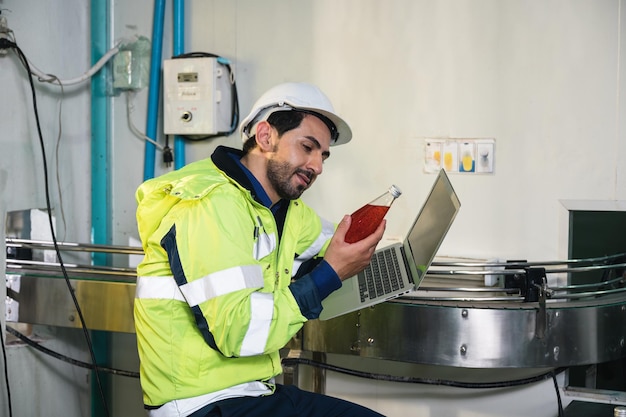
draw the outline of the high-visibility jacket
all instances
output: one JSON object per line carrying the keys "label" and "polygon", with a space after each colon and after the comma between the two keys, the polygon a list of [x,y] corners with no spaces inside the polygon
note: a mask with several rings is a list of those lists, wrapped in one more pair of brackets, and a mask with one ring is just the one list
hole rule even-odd
{"label": "high-visibility jacket", "polygon": [[140,364],[141,383],[146,407],[158,406],[176,399],[195,397],[251,381],[266,381],[282,372],[278,351],[294,336],[307,320],[321,311],[321,301],[313,288],[300,289],[300,297],[294,296],[292,278],[301,263],[323,255],[335,226],[323,220],[300,199],[290,200],[279,244],[276,222],[271,211],[255,200],[251,192],[218,168],[210,158],[147,181],[136,192],[138,228],[145,255],[137,270],[138,276],[134,313]]}

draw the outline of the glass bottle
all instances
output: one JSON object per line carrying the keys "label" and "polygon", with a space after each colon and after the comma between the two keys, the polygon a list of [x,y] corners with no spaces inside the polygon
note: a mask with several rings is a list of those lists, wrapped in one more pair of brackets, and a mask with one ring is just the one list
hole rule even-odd
{"label": "glass bottle", "polygon": [[345,241],[349,243],[353,243],[363,239],[373,233],[380,224],[394,201],[401,195],[401,191],[396,185],[392,185],[388,191],[357,210],[351,215],[352,219],[351,225],[345,236]]}

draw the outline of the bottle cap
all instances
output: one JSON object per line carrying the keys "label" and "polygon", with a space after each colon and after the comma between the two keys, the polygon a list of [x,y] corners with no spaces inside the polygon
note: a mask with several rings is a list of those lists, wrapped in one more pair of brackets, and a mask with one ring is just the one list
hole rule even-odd
{"label": "bottle cap", "polygon": [[399,187],[395,186],[397,185],[392,185],[389,189],[389,191],[392,195],[394,198],[398,198],[402,193],[402,192]]}
{"label": "bottle cap", "polygon": [[614,417],[621,417],[626,416],[626,407],[622,406],[616,406],[614,409]]}

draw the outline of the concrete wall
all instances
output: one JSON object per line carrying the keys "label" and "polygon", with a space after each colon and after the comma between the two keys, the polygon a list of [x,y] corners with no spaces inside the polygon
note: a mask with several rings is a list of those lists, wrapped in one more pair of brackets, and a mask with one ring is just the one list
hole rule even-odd
{"label": "concrete wall", "polygon": [[[88,242],[91,234],[90,217],[90,105],[89,82],[63,89],[34,80],[39,120],[48,168],[48,182],[50,203],[57,221],[56,225],[58,241]],[[2,239],[0,261],[4,265],[5,216],[7,212],[47,207],[42,152],[33,105],[32,94],[25,69],[15,53],[11,52],[0,58],[0,150],[0,235]],[[90,66],[89,19],[87,4],[76,0],[43,2],[0,0],[0,9],[7,18],[9,27],[14,31],[18,45],[33,66],[47,74],[53,74],[64,80],[82,75]],[[6,351],[13,417],[55,415],[79,416],[88,414],[90,409],[89,372],[36,352],[19,344],[9,344]],[[82,332],[55,328],[37,328],[38,340],[50,349],[79,360],[89,361]],[[0,391],[0,415],[8,415],[8,401],[4,378],[4,363],[2,363],[3,379]],[[2,326],[4,331],[4,314],[5,284],[0,284],[0,303]]]}

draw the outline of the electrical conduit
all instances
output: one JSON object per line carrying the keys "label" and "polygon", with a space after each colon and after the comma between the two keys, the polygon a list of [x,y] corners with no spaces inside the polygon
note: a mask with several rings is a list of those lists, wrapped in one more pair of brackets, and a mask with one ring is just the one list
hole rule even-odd
{"label": "electrical conduit", "polygon": [[[173,21],[173,57],[184,53],[184,0],[174,0]],[[174,168],[177,169],[182,168],[185,164],[185,143],[183,137],[176,135],[174,139]]]}
{"label": "electrical conduit", "polygon": [[[162,58],[162,49],[163,29],[165,10],[165,0],[155,0],[154,7],[153,26],[151,56],[149,88],[148,95],[148,111],[146,125],[146,135],[153,140],[157,140],[158,115],[160,99],[160,89]],[[144,181],[153,178],[155,174],[156,146],[147,140],[145,146],[144,169]]]}
{"label": "electrical conduit", "polygon": [[[108,221],[110,217],[109,164],[109,99],[107,95],[107,67],[105,66],[91,78],[91,181],[92,185],[91,202],[91,213],[92,239],[94,244],[110,244],[110,226]],[[92,0],[90,5],[91,35],[91,60],[94,65],[108,50],[108,44],[109,0],[102,1]],[[107,366],[110,361],[109,352],[109,334],[101,331],[91,331],[91,336],[94,356],[98,365]],[[91,379],[91,417],[101,417],[106,414],[102,402],[95,373]],[[104,376],[101,381],[105,401],[110,405],[110,378]],[[92,260],[94,265],[107,265],[109,261],[108,255],[103,253],[94,253]]]}

